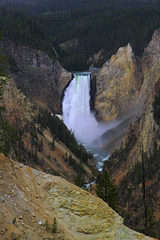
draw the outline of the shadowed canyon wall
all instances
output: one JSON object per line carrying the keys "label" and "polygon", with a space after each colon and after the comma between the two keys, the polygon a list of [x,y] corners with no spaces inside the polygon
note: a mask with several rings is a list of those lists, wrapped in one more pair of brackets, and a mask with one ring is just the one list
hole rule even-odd
{"label": "shadowed canyon wall", "polygon": [[7,53],[9,57],[9,74],[13,77],[18,88],[37,105],[41,107],[46,108],[53,112],[57,112],[61,113],[61,96],[65,87],[72,78],[72,74],[64,70],[59,63],[50,58],[47,54],[38,50],[34,50],[24,46],[18,45],[14,43],[9,41],[5,41],[4,43],[1,43],[1,47],[3,47]]}

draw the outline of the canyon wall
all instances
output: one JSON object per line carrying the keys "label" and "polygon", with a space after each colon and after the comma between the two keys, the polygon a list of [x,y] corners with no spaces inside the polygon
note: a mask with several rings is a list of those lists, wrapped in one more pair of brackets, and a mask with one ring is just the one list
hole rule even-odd
{"label": "canyon wall", "polygon": [[106,62],[100,69],[96,71],[91,75],[92,79],[96,78],[96,88],[95,109],[97,118],[106,122],[112,120],[122,117],[122,115],[127,114],[135,107],[138,102],[137,99],[138,98],[143,81],[140,64],[133,54],[131,46],[129,44],[125,47],[123,47],[118,50],[117,54],[112,56],[111,59]]}
{"label": "canyon wall", "polygon": [[[153,103],[155,95],[158,94],[158,90],[160,86],[159,75],[160,77],[160,30],[156,30],[154,34],[151,41],[148,45],[144,52],[141,62],[143,78],[143,82],[141,83],[141,87],[139,92],[137,92],[137,98],[140,104],[144,102],[144,106],[143,111],[140,117],[136,121],[132,123],[127,131],[126,136],[123,141],[122,148],[125,148],[128,142],[129,142],[128,138],[134,130],[134,134],[136,137],[136,141],[128,156],[128,168],[132,166],[136,161],[141,161],[141,155],[142,147],[144,152],[149,156],[153,149],[153,145],[155,140],[159,146],[159,127],[155,121],[153,117]],[[119,172],[123,172],[123,168],[120,170],[117,169]],[[124,168],[126,168],[126,164],[124,162]],[[115,171],[116,171],[116,167],[114,164]],[[122,89],[124,90],[122,84]],[[110,86],[109,88],[108,92],[110,90]],[[127,79],[130,81],[130,78]],[[121,175],[120,173],[121,177],[124,177]],[[127,98],[126,101],[127,103]],[[122,104],[123,106],[123,101]]]}
{"label": "canyon wall", "polygon": [[50,58],[47,54],[38,50],[34,50],[24,46],[18,45],[14,43],[9,41],[4,41],[6,42],[1,43],[1,47],[4,48],[9,58],[9,74],[13,77],[18,88],[37,105],[41,107],[46,108],[53,112],[57,112],[61,113],[61,98],[63,91],[65,87],[72,78],[72,74],[64,70],[59,63]]}
{"label": "canyon wall", "polygon": [[[147,211],[151,209],[156,222],[154,231],[151,233],[157,232],[158,237],[160,233],[160,191],[159,186],[160,166],[159,162],[160,144],[160,128],[154,117],[154,111],[153,105],[155,96],[159,94],[160,84],[160,29],[154,32],[154,34],[151,41],[146,48],[140,62],[142,71],[143,81],[139,92],[138,101],[144,104],[143,112],[137,120],[131,123],[126,131],[124,139],[121,143],[120,148],[113,150],[109,160],[105,162],[104,169],[107,169],[110,173],[115,182],[119,187],[121,199],[121,209],[123,209],[125,217],[125,223],[131,227],[144,227],[143,217],[144,219],[144,204],[142,187],[142,180],[146,192],[145,201]],[[142,173],[144,174],[144,178],[142,179]]]}

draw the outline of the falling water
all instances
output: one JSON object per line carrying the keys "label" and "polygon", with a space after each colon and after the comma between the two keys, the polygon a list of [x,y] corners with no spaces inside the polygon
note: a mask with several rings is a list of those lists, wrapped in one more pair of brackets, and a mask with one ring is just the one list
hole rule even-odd
{"label": "falling water", "polygon": [[94,141],[102,135],[106,130],[106,125],[98,123],[94,116],[90,110],[90,74],[82,74],[75,74],[73,79],[67,88],[65,92],[63,101],[62,105],[63,115],[63,120],[66,125],[74,134],[77,140],[85,145],[87,149],[91,150],[98,161],[98,166],[99,170],[103,165],[103,161],[107,159],[107,155],[105,151],[94,145]]}
{"label": "falling water", "polygon": [[90,111],[90,74],[84,75],[75,74],[75,76],[66,90],[63,102],[63,119],[68,128],[73,131],[77,140],[83,143],[89,143],[89,144],[95,140],[98,136],[100,133],[97,132],[101,132],[100,127],[94,116]]}

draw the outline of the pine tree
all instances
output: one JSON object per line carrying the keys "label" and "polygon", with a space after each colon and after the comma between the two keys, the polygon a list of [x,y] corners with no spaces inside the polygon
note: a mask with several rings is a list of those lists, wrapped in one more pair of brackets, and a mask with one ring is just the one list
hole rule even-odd
{"label": "pine tree", "polygon": [[101,198],[106,202],[108,203],[110,207],[117,211],[118,209],[118,192],[115,185],[114,185],[110,179],[109,173],[106,171],[104,171],[97,185],[97,187],[96,191],[97,195]]}
{"label": "pine tree", "polygon": [[[8,60],[7,56],[4,52],[4,49],[0,48],[0,76],[6,76],[7,71],[6,73],[7,65],[8,61],[6,60]],[[2,34],[0,31],[0,42],[2,39]]]}

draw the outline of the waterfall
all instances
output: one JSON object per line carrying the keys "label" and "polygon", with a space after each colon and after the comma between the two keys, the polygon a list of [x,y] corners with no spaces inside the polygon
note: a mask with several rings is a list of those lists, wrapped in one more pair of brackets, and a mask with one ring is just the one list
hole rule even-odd
{"label": "waterfall", "polygon": [[64,122],[68,128],[69,129],[73,132],[75,136],[78,141],[86,144],[90,144],[98,137],[104,132],[104,127],[97,122],[94,116],[91,112],[90,109],[90,74],[75,74],[73,79],[68,87],[65,92],[63,101],[62,105],[63,117]]}

